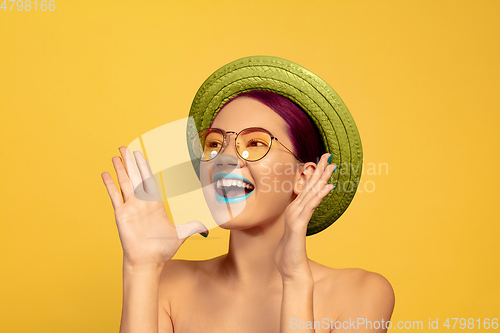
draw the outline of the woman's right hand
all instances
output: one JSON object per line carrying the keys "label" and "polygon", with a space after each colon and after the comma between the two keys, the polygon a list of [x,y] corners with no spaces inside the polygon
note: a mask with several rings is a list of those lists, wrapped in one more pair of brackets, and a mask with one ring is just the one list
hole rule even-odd
{"label": "woman's right hand", "polygon": [[120,158],[116,156],[112,159],[121,191],[117,189],[109,173],[105,172],[101,175],[111,200],[115,213],[116,222],[123,250],[124,263],[135,267],[151,265],[162,265],[172,258],[187,237],[197,233],[208,232],[207,228],[201,223],[197,221],[192,221],[182,225],[176,225],[169,220],[163,205],[150,169],[142,153],[134,152],[137,165],[127,147],[118,148],[125,163],[125,167]]}

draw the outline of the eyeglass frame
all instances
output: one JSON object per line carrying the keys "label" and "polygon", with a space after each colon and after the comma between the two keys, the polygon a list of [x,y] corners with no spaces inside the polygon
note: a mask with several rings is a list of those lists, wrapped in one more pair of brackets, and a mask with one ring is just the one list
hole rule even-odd
{"label": "eyeglass frame", "polygon": [[[250,127],[243,129],[237,133],[233,131],[226,131],[222,129],[218,128],[209,128],[201,130],[197,134],[198,138],[201,132],[211,129],[213,129],[221,131],[223,135],[222,147],[215,157],[207,160],[203,160],[199,158],[197,159],[203,162],[208,162],[216,158],[219,154],[223,152],[228,145],[228,141],[227,138],[228,134],[236,134],[235,139],[235,149],[238,155],[243,159],[248,162],[255,162],[260,160],[266,156],[272,148],[272,144],[273,140],[275,140],[288,151],[296,158],[302,163],[304,163],[303,161],[282,143],[280,142],[278,138],[274,136],[267,130],[263,128],[259,127]],[[248,160],[243,157],[239,152],[236,146],[236,142],[239,135],[244,131],[250,129],[255,129],[262,130],[267,133],[268,133],[271,139],[268,151],[260,158],[256,160]],[[191,139],[192,143],[194,143],[193,141],[196,137],[196,136]]]}

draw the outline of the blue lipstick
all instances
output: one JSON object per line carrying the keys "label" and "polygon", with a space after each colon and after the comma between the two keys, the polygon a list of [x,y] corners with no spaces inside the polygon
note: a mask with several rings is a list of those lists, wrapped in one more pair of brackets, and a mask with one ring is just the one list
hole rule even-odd
{"label": "blue lipstick", "polygon": [[[242,196],[228,198],[220,195],[215,191],[216,200],[221,203],[227,203],[232,204],[241,202],[247,199],[253,192],[253,189],[252,191]],[[240,180],[250,184],[255,187],[249,180],[244,177],[240,175],[229,173],[217,173],[213,178],[213,182],[215,189],[216,187],[216,182],[220,179],[224,178],[225,179],[231,179]]]}

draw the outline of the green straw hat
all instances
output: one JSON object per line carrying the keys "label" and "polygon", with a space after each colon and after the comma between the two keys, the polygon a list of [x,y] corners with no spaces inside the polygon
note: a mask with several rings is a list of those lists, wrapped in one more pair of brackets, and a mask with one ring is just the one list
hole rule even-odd
{"label": "green straw hat", "polygon": [[[196,127],[188,125],[187,134],[188,139],[194,137],[199,129],[208,128],[222,106],[232,98],[241,93],[253,90],[266,90],[282,95],[296,104],[308,115],[323,141],[327,152],[333,154],[330,162],[338,166],[337,170],[333,174],[329,182],[337,187],[326,196],[315,210],[308,225],[307,235],[313,235],[325,229],[337,220],[347,208],[355,195],[362,171],[362,147],[360,137],[355,123],[350,113],[344,103],[336,93],[326,82],[310,71],[300,65],[284,59],[270,56],[250,56],[232,62],[220,68],[207,78],[198,91],[193,101],[189,115],[194,121]],[[199,162],[190,149],[192,163],[199,177]]]}

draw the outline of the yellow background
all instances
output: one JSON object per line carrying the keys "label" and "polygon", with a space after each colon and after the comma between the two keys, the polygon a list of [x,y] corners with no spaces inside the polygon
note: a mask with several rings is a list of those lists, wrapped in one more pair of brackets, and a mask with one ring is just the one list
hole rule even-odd
{"label": "yellow background", "polygon": [[[375,191],[358,193],[342,218],[324,232],[308,238],[308,256],[331,267],[358,267],[381,273],[392,283],[397,298],[393,321],[423,320],[427,329],[428,319],[500,317],[499,203],[499,91],[499,1],[218,1],[56,1],[55,12],[0,10],[0,95],[2,154],[2,172],[0,250],[0,332],[117,332],[121,314],[121,248],[110,201],[99,173],[113,170],[111,158],[118,154],[118,147],[161,125],[186,116],[197,89],[214,70],[231,61],[250,55],[272,55],[289,59],[311,70],[332,85],[351,111],[360,132],[364,150],[365,172],[361,181],[374,181]],[[186,241],[176,258],[201,259],[221,254],[226,250],[227,232],[212,229],[207,239],[197,235]],[[388,163],[388,173],[368,175],[368,163]]]}

